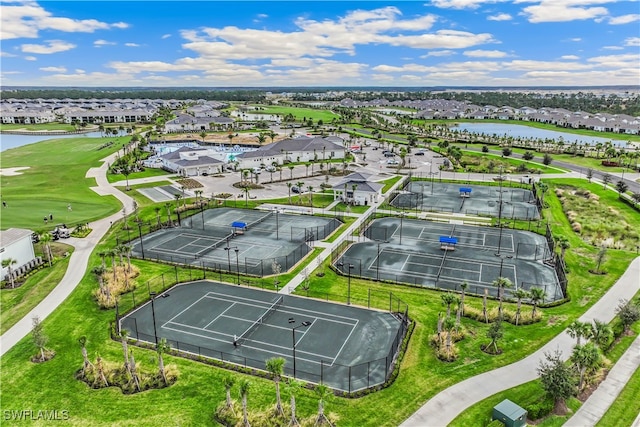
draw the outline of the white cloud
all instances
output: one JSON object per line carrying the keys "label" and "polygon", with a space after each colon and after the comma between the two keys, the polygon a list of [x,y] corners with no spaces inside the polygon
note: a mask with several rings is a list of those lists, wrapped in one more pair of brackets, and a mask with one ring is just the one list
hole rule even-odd
{"label": "white cloud", "polygon": [[161,39],[166,39],[171,37],[173,35],[169,34],[165,34],[161,36]]}
{"label": "white cloud", "polygon": [[0,57],[15,57],[18,55],[13,54],[8,52],[0,51]]}
{"label": "white cloud", "polygon": [[124,43],[125,46],[130,47],[140,47],[141,45],[136,43],[132,43],[128,42],[130,43]]}
{"label": "white cloud", "polygon": [[576,55],[564,55],[560,57],[560,59],[567,60],[576,60],[580,59],[580,57]]}
{"label": "white cloud", "polygon": [[620,46],[605,46],[601,48],[604,50],[623,50],[624,48]]}
{"label": "white cloud", "polygon": [[26,2],[17,4],[2,4],[2,12],[0,15],[0,39],[5,40],[19,38],[37,38],[40,30],[50,30],[66,32],[79,32],[92,33],[97,30],[106,30],[112,28],[127,28],[128,24],[121,22],[111,24],[92,19],[86,19],[80,20],[54,16],[36,3]]}
{"label": "white cloud", "polygon": [[487,20],[492,21],[508,21],[513,19],[513,18],[510,14],[506,13],[500,13],[496,15],[487,16]]}
{"label": "white cloud", "polygon": [[506,0],[431,0],[431,5],[440,8],[465,9],[475,9],[479,8],[482,4],[491,4],[503,2]]}
{"label": "white cloud", "polygon": [[626,46],[639,47],[640,45],[640,37],[631,37],[624,40],[624,45]]}
{"label": "white cloud", "polygon": [[576,42],[581,42],[582,40],[582,38],[577,37],[575,38],[570,38],[569,41]]}
{"label": "white cloud", "polygon": [[421,55],[420,58],[434,57],[438,57],[451,56],[456,54],[456,52],[452,50],[440,50],[438,51],[431,51],[424,55]]}
{"label": "white cloud", "polygon": [[47,45],[37,44],[22,44],[20,47],[21,51],[25,53],[44,54],[49,54],[67,51],[75,48],[77,45],[60,40],[50,40],[46,41]]}
{"label": "white cloud", "polygon": [[100,47],[110,45],[115,45],[118,43],[108,41],[106,40],[98,39],[100,40],[95,40],[93,44],[95,48],[96,47]]}
{"label": "white cloud", "polygon": [[627,14],[629,15],[624,15],[616,17],[611,17],[608,21],[609,24],[614,25],[621,25],[631,23],[638,21],[640,21],[640,14]]}
{"label": "white cloud", "polygon": [[28,61],[36,61],[37,59],[37,57],[33,56],[25,56],[24,59]]}
{"label": "white cloud", "polygon": [[62,73],[66,72],[68,70],[64,67],[57,67],[52,66],[48,67],[42,67],[38,69],[45,72],[49,72]]}
{"label": "white cloud", "polygon": [[601,18],[608,15],[608,10],[603,7],[588,7],[593,4],[605,4],[616,0],[522,0],[520,1],[538,2],[539,4],[525,7],[521,14],[525,16],[531,23],[556,22],[565,22]]}
{"label": "white cloud", "polygon": [[84,74],[86,71],[82,69],[75,69],[75,72],[80,74]]}
{"label": "white cloud", "polygon": [[508,56],[508,54],[504,52],[496,50],[474,50],[472,51],[466,51],[462,54],[469,57],[474,57],[495,58],[502,58]]}

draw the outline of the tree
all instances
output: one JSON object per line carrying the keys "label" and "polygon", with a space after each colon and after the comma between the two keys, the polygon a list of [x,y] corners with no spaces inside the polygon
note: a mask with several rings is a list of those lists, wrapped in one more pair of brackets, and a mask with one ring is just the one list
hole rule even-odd
{"label": "tree", "polygon": [[164,205],[164,206],[166,210],[168,222],[168,226],[171,226],[171,208],[172,206],[170,202],[166,202]]}
{"label": "tree", "polygon": [[511,156],[512,152],[512,149],[509,147],[504,147],[502,150],[502,154],[504,157],[508,157]]}
{"label": "tree", "polygon": [[634,202],[634,204],[639,204],[640,202],[640,192],[634,192],[631,196]]}
{"label": "tree", "polygon": [[616,189],[621,197],[628,189],[628,185],[621,179],[616,182]]}
{"label": "tree", "polygon": [[297,419],[296,412],[296,403],[295,396],[302,386],[302,384],[300,381],[290,378],[285,383],[285,389],[288,393],[290,397],[291,418],[290,419],[289,426],[298,426],[300,425]]}
{"label": "tree", "polygon": [[12,258],[7,258],[2,260],[2,266],[3,268],[7,268],[7,274],[9,278],[11,289],[15,288],[14,273],[12,269],[13,265],[17,264],[17,260]]}
{"label": "tree", "polygon": [[243,419],[243,425],[246,427],[250,427],[250,424],[248,420],[247,405],[247,397],[251,386],[251,382],[246,379],[242,379],[239,384],[242,403]]}
{"label": "tree", "polygon": [[529,151],[527,151],[522,155],[523,159],[528,161],[533,160],[534,156],[533,152]]}
{"label": "tree", "polygon": [[606,188],[607,184],[612,181],[612,177],[610,174],[606,173],[603,175],[602,176],[603,188]]}
{"label": "tree", "polygon": [[287,182],[286,185],[288,188],[288,204],[291,204],[291,187],[294,185],[290,182]]}
{"label": "tree", "polygon": [[599,366],[602,359],[599,349],[593,342],[589,342],[583,345],[576,345],[573,350],[571,360],[579,374],[578,391],[582,391],[586,372],[591,370]]}
{"label": "tree", "polygon": [[543,157],[543,164],[547,166],[551,164],[553,160],[552,156],[547,153],[545,153]]}
{"label": "tree", "polygon": [[32,331],[31,329],[32,339],[34,344],[38,349],[40,353],[40,361],[43,362],[46,360],[46,355],[45,353],[46,349],[46,345],[48,341],[48,338],[43,329],[43,326],[39,317],[35,315],[32,319]]}
{"label": "tree", "polygon": [[616,315],[620,320],[623,326],[623,330],[625,334],[629,333],[631,325],[635,322],[640,319],[640,309],[637,304],[635,304],[625,299],[621,299],[619,304],[616,309]]}
{"label": "tree", "polygon": [[513,292],[513,296],[516,298],[517,302],[517,306],[515,318],[515,325],[517,326],[519,323],[520,318],[521,314],[521,310],[522,300],[528,297],[529,296],[529,292],[522,288],[518,288]]}
{"label": "tree", "polygon": [[532,319],[534,319],[536,314],[536,309],[538,304],[543,301],[546,295],[544,288],[532,287],[529,291],[529,297],[532,303]]}
{"label": "tree", "polygon": [[154,210],[156,214],[157,224],[159,228],[161,225],[161,220],[160,216],[161,208],[158,206],[157,205],[154,209]]}
{"label": "tree", "polygon": [[595,271],[598,275],[601,271],[601,266],[605,259],[607,250],[605,246],[602,246],[596,255],[596,267]]}
{"label": "tree", "polygon": [[548,186],[547,184],[541,181],[540,181],[537,186],[540,193],[540,199],[542,208],[544,208],[545,207],[544,200],[545,193],[547,192],[549,187]]}
{"label": "tree", "polygon": [[604,322],[594,319],[591,328],[590,339],[604,352],[609,346],[613,337],[613,331],[610,325]]}
{"label": "tree", "polygon": [[567,327],[567,332],[572,338],[576,338],[576,345],[579,346],[581,345],[581,338],[589,339],[591,332],[591,324],[584,322],[580,322],[579,320],[575,320]]}
{"label": "tree", "polygon": [[592,168],[588,168],[586,172],[586,176],[589,182],[591,182],[592,178],[593,178],[593,174],[594,170]]}
{"label": "tree", "polygon": [[502,306],[503,300],[504,288],[510,288],[514,286],[510,279],[503,277],[499,277],[491,283],[493,286],[498,287],[498,295],[499,303],[498,312],[499,318],[502,318]]}
{"label": "tree", "polygon": [[330,422],[324,413],[325,404],[332,394],[331,390],[324,384],[320,384],[316,386],[315,392],[318,398],[318,414],[315,425],[320,425],[326,422],[330,424]]}
{"label": "tree", "polygon": [[52,235],[48,232],[44,232],[39,235],[39,237],[40,241],[43,247],[46,258],[50,267],[52,266],[52,262],[53,258],[51,247],[51,243],[53,239]]}
{"label": "tree", "polygon": [[276,394],[276,412],[278,416],[284,416],[284,411],[282,407],[281,400],[280,389],[279,385],[282,375],[284,371],[285,359],[281,357],[274,357],[266,360],[266,370],[270,373],[275,384]]}
{"label": "tree", "polygon": [[93,365],[90,361],[87,354],[86,346],[87,340],[86,336],[80,336],[82,337],[78,338],[78,343],[80,344],[82,357],[83,357],[83,366],[82,371],[83,377],[86,370],[89,366],[93,367]]}
{"label": "tree", "polygon": [[552,354],[545,352],[545,360],[541,360],[537,370],[544,390],[548,395],[554,399],[557,413],[561,414],[566,413],[566,405],[565,401],[574,394],[576,387],[576,381],[572,369],[564,363],[561,357],[561,352],[558,350]]}
{"label": "tree", "polygon": [[166,386],[168,383],[166,376],[166,372],[164,362],[163,355],[169,352],[171,348],[166,339],[167,338],[161,338],[156,347],[156,351],[158,356],[158,364],[159,372]]}
{"label": "tree", "polygon": [[443,305],[446,305],[447,309],[447,310],[446,316],[449,317],[450,316],[451,308],[451,304],[453,304],[456,300],[456,296],[449,292],[440,295],[442,300]]}
{"label": "tree", "polygon": [[235,377],[229,374],[230,375],[225,375],[222,380],[223,384],[225,388],[226,396],[226,403],[225,408],[230,409],[233,411],[233,404],[231,398],[231,390],[234,385],[236,380]]}
{"label": "tree", "polygon": [[491,343],[485,348],[488,350],[493,346],[493,353],[498,355],[499,351],[497,345],[497,341],[503,337],[504,333],[502,323],[500,318],[491,324],[487,332],[487,337],[491,339]]}

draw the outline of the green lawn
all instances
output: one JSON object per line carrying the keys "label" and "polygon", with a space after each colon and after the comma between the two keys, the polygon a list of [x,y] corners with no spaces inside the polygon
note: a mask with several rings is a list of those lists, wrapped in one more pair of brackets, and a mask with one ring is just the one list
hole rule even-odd
{"label": "green lawn", "polygon": [[261,114],[270,115],[275,114],[283,116],[288,114],[292,114],[298,122],[304,119],[313,119],[315,123],[319,120],[323,120],[326,125],[334,118],[339,118],[339,116],[328,110],[282,106],[264,105],[255,105],[261,109],[259,110],[249,112],[255,114]]}
{"label": "green lawn", "polygon": [[640,396],[640,369],[637,369],[618,397],[604,415],[597,425],[599,427],[607,427],[630,426],[638,415],[638,396]]}
{"label": "green lawn", "polygon": [[[129,180],[159,176],[165,176],[170,177],[175,176],[175,174],[161,169],[153,168],[146,168],[144,171],[131,173],[128,177]],[[117,174],[107,173],[107,179],[109,183],[120,182],[118,181],[126,182],[126,177],[121,174]]]}
{"label": "green lawn", "polygon": [[[111,363],[121,363],[122,353],[120,345],[109,340],[107,323],[114,318],[114,310],[98,310],[91,294],[98,284],[92,273],[87,273],[82,282],[71,295],[44,323],[45,331],[50,337],[49,346],[57,352],[53,361],[34,366],[27,358],[36,351],[28,336],[0,359],[0,397],[4,409],[39,408],[70,409],[70,425],[214,425],[211,415],[216,405],[224,399],[224,388],[220,382],[226,371],[181,358],[167,357],[165,363],[176,365],[179,375],[178,383],[169,388],[125,397],[118,389],[92,390],[73,378],[74,371],[81,366],[82,358],[76,339],[82,335],[88,336],[88,353],[93,360],[97,353]],[[437,392],[466,378],[521,359],[562,331],[570,321],[586,311],[614,283],[635,256],[632,252],[611,251],[603,266],[609,274],[595,277],[579,266],[591,266],[596,250],[575,238],[567,255],[567,262],[571,268],[569,291],[573,300],[561,306],[543,309],[543,321],[538,324],[523,326],[506,325],[502,346],[509,350],[498,356],[488,356],[478,348],[485,340],[487,325],[467,319],[462,321],[470,336],[458,344],[461,356],[456,362],[444,363],[438,361],[428,339],[436,328],[438,313],[443,310],[439,292],[410,287],[376,283],[354,278],[351,282],[352,302],[362,304],[371,292],[388,300],[390,291],[409,304],[411,317],[416,321],[416,328],[403,361],[399,377],[389,388],[358,399],[334,398],[327,403],[327,412],[336,414],[343,426],[394,426],[399,424]],[[326,268],[323,278],[310,274],[311,295],[346,302],[347,279]],[[249,397],[249,408],[264,408],[274,403],[274,387],[270,381],[250,377],[254,386]],[[550,206],[547,213],[556,232],[570,235],[568,222],[550,191],[548,197]],[[146,294],[146,282],[172,267],[135,260],[142,273],[138,280],[141,294]],[[299,413],[303,416],[309,416],[317,410],[317,401],[310,391],[303,391],[297,400]],[[113,248],[118,224],[114,225],[105,242],[97,248],[89,263],[89,270],[101,263],[97,253]],[[135,349],[136,361],[152,370],[156,360],[152,350]],[[156,218],[152,204],[141,209],[140,215],[144,220]],[[469,304],[480,305],[480,299],[468,297]],[[152,290],[163,282],[154,278]],[[182,281],[190,277],[180,268]],[[232,394],[237,398],[238,393],[235,387]],[[306,261],[313,267],[316,262]]]}
{"label": "green lawn", "polygon": [[61,123],[44,123],[40,124],[0,124],[0,131],[18,130],[37,131],[49,131],[54,130],[61,131],[59,130],[65,131],[72,132],[76,130],[75,126],[71,124]]}
{"label": "green lawn", "polygon": [[[5,229],[12,227],[27,228],[38,231],[50,229],[50,225],[44,225],[43,217],[52,213],[55,223],[77,224],[89,222],[109,215],[120,209],[119,201],[110,196],[100,196],[88,187],[95,186],[95,180],[84,178],[88,169],[100,165],[99,160],[110,154],[130,138],[116,138],[117,143],[107,149],[97,149],[105,142],[98,138],[78,138],[54,139],[8,150],[2,153],[2,168],[30,166],[17,176],[3,176],[1,181],[2,199],[7,202],[7,207],[3,208],[0,228]],[[69,203],[72,210],[68,210]]]}

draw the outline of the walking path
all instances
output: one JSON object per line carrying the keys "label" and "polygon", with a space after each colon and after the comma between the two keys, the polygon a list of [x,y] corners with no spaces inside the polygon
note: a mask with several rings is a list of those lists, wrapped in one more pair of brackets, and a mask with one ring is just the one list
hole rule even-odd
{"label": "walking path", "polygon": [[613,403],[640,364],[640,336],[638,336],[627,350],[610,371],[606,378],[568,421],[563,425],[570,427],[595,426]]}
{"label": "walking path", "polygon": [[[43,320],[55,310],[71,293],[80,282],[86,273],[89,258],[95,247],[107,232],[113,222],[121,219],[122,213],[118,212],[110,216],[94,222],[90,224],[91,232],[85,239],[69,238],[65,242],[75,248],[70,258],[66,273],[58,285],[40,303],[0,337],[0,356],[4,355],[9,350],[31,331],[32,325],[32,318],[36,316]],[[103,159],[102,166],[87,170],[86,178],[96,178],[97,187],[91,187],[97,194],[114,196],[126,207],[131,207],[134,200],[108,183],[106,176],[108,165],[113,162],[116,157],[117,153]]]}
{"label": "walking path", "polygon": [[[566,332],[562,332],[541,348],[524,359],[509,365],[469,378],[442,391],[433,397],[400,426],[405,427],[446,426],[467,408],[497,393],[538,378],[537,368],[545,353],[552,352],[559,350],[565,359],[569,357],[575,342]],[[639,289],[640,265],[640,256],[632,262],[627,270],[605,295],[578,319],[590,323],[595,319],[609,323],[613,318],[620,299],[631,299]]]}

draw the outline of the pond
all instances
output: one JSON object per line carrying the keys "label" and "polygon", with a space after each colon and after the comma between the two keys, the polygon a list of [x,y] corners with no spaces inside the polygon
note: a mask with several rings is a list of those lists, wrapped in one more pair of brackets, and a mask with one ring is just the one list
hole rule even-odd
{"label": "pond", "polygon": [[100,137],[102,136],[101,132],[87,132],[89,133],[54,135],[28,135],[6,134],[0,134],[0,143],[1,151],[5,151],[12,148],[15,148],[30,144],[52,139],[76,138],[81,137]]}
{"label": "pond", "polygon": [[611,141],[616,148],[627,148],[628,141],[574,134],[565,132],[542,129],[521,125],[490,123],[460,123],[454,128],[461,131],[465,130],[469,132],[488,135],[496,135],[500,136],[505,135],[518,138],[549,139],[558,140],[562,138],[566,145],[573,143],[593,145],[599,143],[605,143]]}

